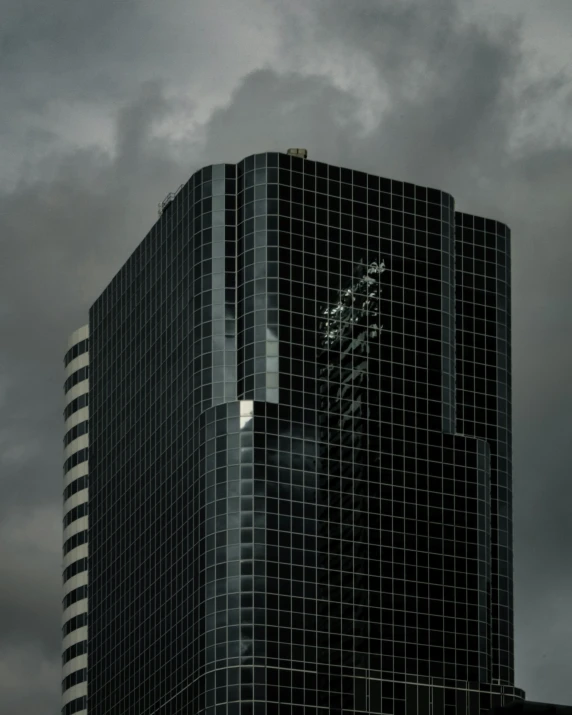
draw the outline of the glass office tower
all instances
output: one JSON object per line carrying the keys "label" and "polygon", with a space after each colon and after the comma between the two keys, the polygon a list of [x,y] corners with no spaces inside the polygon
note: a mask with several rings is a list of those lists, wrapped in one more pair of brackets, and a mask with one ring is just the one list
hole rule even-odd
{"label": "glass office tower", "polygon": [[456,213],[450,194],[284,154],[266,153],[198,170],[163,207],[159,220],[92,307],[90,318],[88,715],[323,715],[330,713],[469,715],[525,697],[513,684],[510,393],[510,231],[503,223]]}

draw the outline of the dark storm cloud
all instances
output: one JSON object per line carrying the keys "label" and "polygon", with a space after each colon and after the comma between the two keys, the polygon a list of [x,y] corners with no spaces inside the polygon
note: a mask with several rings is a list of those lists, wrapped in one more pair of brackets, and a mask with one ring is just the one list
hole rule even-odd
{"label": "dark storm cloud", "polygon": [[[11,90],[22,99],[23,104],[33,108],[56,98],[60,100],[70,98],[108,101],[110,92],[120,88],[130,64],[136,67],[141,58],[143,44],[154,54],[152,25],[145,16],[145,3],[139,4],[133,0],[117,3],[106,0],[96,3],[80,0],[74,3],[56,0],[45,7],[34,0],[3,0],[0,6],[2,13],[2,31],[0,48],[4,91]],[[119,66],[122,70],[115,75],[107,70]]]}
{"label": "dark storm cloud", "polygon": [[352,143],[352,128],[357,130],[359,126],[355,113],[355,103],[352,98],[330,84],[326,79],[315,76],[304,77],[297,74],[278,75],[275,71],[267,69],[254,72],[247,76],[233,95],[229,105],[214,112],[209,121],[204,147],[201,151],[202,156],[214,157],[213,163],[220,161],[237,161],[251,153],[259,151],[284,151],[291,146],[311,146],[313,159],[345,155]]}
{"label": "dark storm cloud", "polygon": [[[39,670],[53,671],[55,688],[49,689],[51,709],[45,710],[46,692],[37,689],[14,696],[11,677],[4,680],[0,666],[0,710],[8,715],[39,711],[41,702],[45,712],[59,712],[59,656],[61,637],[61,536],[63,368],[62,360],[69,333],[87,321],[88,307],[156,219],[157,204],[169,188],[185,178],[177,164],[164,158],[169,149],[149,137],[151,125],[164,109],[159,86],[148,84],[118,116],[118,151],[115,159],[87,150],[52,159],[53,165],[41,167],[50,178],[23,185],[9,195],[0,196],[0,234],[3,238],[0,277],[3,297],[0,312],[2,398],[0,412],[1,475],[0,480],[0,523],[4,523],[0,553],[0,659],[12,664],[22,648],[34,653]],[[18,529],[36,536],[23,542],[13,535]]]}
{"label": "dark storm cloud", "polygon": [[[85,150],[55,159],[49,178],[21,186],[14,192],[0,197],[0,230],[3,240],[0,279],[9,309],[0,312],[3,364],[10,367],[10,379],[3,384],[5,405],[12,405],[0,416],[0,426],[14,435],[9,446],[14,449],[20,439],[35,440],[49,437],[41,446],[22,455],[22,467],[14,466],[14,484],[10,480],[11,468],[5,467],[2,483],[12,488],[0,505],[0,513],[13,505],[14,501],[27,502],[32,484],[36,501],[53,492],[56,482],[42,471],[41,466],[48,450],[52,464],[61,447],[61,414],[54,419],[54,409],[63,408],[61,376],[63,354],[69,332],[87,321],[86,309],[156,218],[157,204],[168,186],[180,179],[180,167],[164,158],[165,147],[149,138],[150,125],[164,109],[159,86],[152,84],[143,87],[139,96],[118,115],[118,151],[114,160],[93,150]],[[28,459],[36,459],[38,468],[29,469]]]}
{"label": "dark storm cloud", "polygon": [[[453,0],[348,3],[331,0],[313,4],[311,13],[285,15],[281,40],[284,59],[310,53],[364,58],[373,69],[389,100],[377,129],[364,134],[354,95],[333,85],[328,75],[290,74],[267,69],[251,73],[239,85],[227,105],[215,111],[195,144],[158,139],[153,129],[172,113],[168,68],[177,65],[181,43],[202,42],[184,25],[170,47],[167,41],[176,7],[167,3],[161,12],[171,17],[168,26],[144,4],[122,4],[54,3],[46,17],[34,2],[6,4],[1,70],[13,106],[0,110],[0,126],[15,127],[48,103],[80,98],[115,106],[115,154],[95,148],[54,153],[32,163],[32,169],[14,190],[0,195],[0,290],[0,443],[1,447],[0,516],[2,527],[0,621],[0,701],[4,715],[58,711],[58,698],[62,407],[62,358],[68,334],[86,321],[88,307],[153,224],[158,202],[202,164],[237,160],[252,152],[306,145],[312,158],[443,188],[456,196],[458,208],[506,220],[513,228],[514,395],[517,681],[533,698],[572,702],[572,692],[564,670],[571,657],[569,501],[572,384],[567,378],[572,360],[570,313],[572,294],[566,267],[571,264],[569,188],[572,184],[572,151],[533,135],[520,145],[518,156],[509,148],[513,130],[525,110],[533,114],[550,103],[567,78],[519,85],[523,69],[518,24],[497,21],[494,33],[462,19]],[[36,688],[26,690],[26,668],[36,668]],[[156,82],[139,82],[151,65]],[[38,130],[37,145],[52,141]]]}

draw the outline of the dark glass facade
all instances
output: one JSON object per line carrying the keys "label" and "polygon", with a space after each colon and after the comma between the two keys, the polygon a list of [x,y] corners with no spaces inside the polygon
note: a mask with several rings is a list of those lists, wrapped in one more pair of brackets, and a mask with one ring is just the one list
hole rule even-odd
{"label": "dark glass facade", "polygon": [[453,197],[443,192],[281,154],[259,154],[237,164],[202,168],[183,187],[90,311],[89,715],[233,715],[349,713],[433,714],[474,713],[524,697],[513,685],[511,523],[509,231],[502,223],[455,213]]}
{"label": "dark glass facade", "polygon": [[511,348],[510,231],[506,226],[491,220],[457,212],[456,221],[457,361],[457,432],[486,440],[491,450],[491,587],[490,591],[491,661],[492,677],[502,683],[511,683],[514,677],[513,619],[512,502],[512,447]]}

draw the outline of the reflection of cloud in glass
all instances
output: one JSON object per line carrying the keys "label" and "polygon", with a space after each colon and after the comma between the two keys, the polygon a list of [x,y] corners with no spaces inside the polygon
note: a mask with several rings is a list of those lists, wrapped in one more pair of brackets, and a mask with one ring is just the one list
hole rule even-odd
{"label": "reflection of cloud in glass", "polygon": [[253,417],[253,401],[240,401],[240,426],[241,430],[248,425],[251,421]]}

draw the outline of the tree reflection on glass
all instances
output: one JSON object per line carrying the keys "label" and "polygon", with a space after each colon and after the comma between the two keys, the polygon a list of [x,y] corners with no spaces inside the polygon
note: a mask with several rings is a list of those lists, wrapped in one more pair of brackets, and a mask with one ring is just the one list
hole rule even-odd
{"label": "tree reflection on glass", "polygon": [[369,469],[379,466],[379,455],[368,453],[371,410],[374,406],[374,396],[379,400],[377,381],[382,327],[380,305],[382,292],[381,277],[386,270],[385,261],[367,263],[361,261],[350,285],[340,292],[336,303],[322,309],[319,385],[320,395],[320,502],[322,510],[320,560],[328,581],[320,584],[322,598],[321,603],[330,608],[330,618],[342,618],[341,637],[334,637],[320,652],[320,659],[334,665],[341,664],[369,668],[369,637],[377,634],[370,634],[368,579],[367,570],[355,568],[355,557],[364,555],[359,551],[368,548],[368,519]]}

